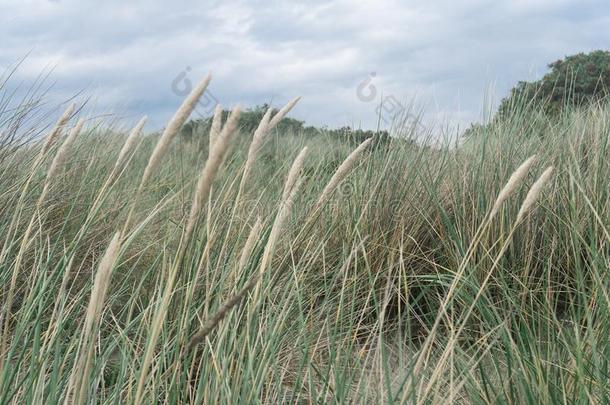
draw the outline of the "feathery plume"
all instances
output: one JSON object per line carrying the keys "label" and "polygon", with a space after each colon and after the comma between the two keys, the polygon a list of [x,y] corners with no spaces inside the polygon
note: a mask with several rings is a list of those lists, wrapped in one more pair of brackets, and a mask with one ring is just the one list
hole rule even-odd
{"label": "feathery plume", "polygon": [[70,132],[60,147],[55,156],[47,173],[45,187],[47,186],[49,182],[57,173],[61,168],[65,162],[67,155],[68,150],[74,142],[77,136],[80,132],[84,124],[84,120],[80,119],[75,126]]}
{"label": "feathery plume", "polygon": [[141,178],[138,188],[132,201],[131,207],[128,213],[121,232],[125,235],[131,224],[135,208],[135,202],[137,202],[144,188],[145,183],[147,182],[156,168],[180,129],[195,108],[198,101],[207,88],[211,80],[211,75],[208,75],[205,79],[200,82],[190,93],[179,108],[170,121],[158,141],[150,157],[147,165]]}
{"label": "feathery plume", "polygon": [[518,213],[515,225],[519,223],[523,220],[525,216],[531,209],[533,205],[537,200],[542,189],[547,182],[550,178],[552,174],[553,170],[553,165],[547,168],[531,187]]}
{"label": "feathery plume", "polygon": [[257,219],[250,232],[243,249],[242,248],[242,252],[238,266],[238,270],[241,271],[246,265],[254,248],[255,244],[259,237],[262,226],[261,218],[257,218]]}
{"label": "feathery plume", "polygon": [[92,290],[90,299],[86,314],[78,361],[73,376],[73,383],[76,383],[76,379],[80,378],[79,385],[74,393],[75,404],[84,404],[87,394],[87,388],[89,385],[89,380],[88,376],[92,357],[95,339],[93,337],[98,329],[103,307],[113,268],[117,259],[120,249],[120,232],[116,232],[114,236],[109,244],[103,257],[99,264]]}
{"label": "feathery plume", "polygon": [[259,124],[253,136],[248,152],[248,154],[239,188],[241,194],[249,176],[255,161],[257,155],[270,131],[275,127],[296,104],[301,98],[297,97],[288,103],[277,112],[273,118],[271,118],[272,108],[270,108],[266,111]]}
{"label": "feathery plume", "polygon": [[330,197],[332,193],[340,183],[349,173],[355,164],[359,156],[368,146],[372,142],[372,138],[368,138],[357,147],[343,162],[338,168],[322,192],[316,204],[316,208],[321,207]]}
{"label": "feathery plume", "polygon": [[279,110],[277,114],[273,117],[269,123],[269,130],[273,129],[290,111],[298,102],[301,98],[302,97],[296,97],[287,103],[284,107]]}
{"label": "feathery plume", "polygon": [[122,164],[127,155],[136,143],[147,120],[145,115],[137,124],[132,130],[128,136],[120,152],[115,165],[115,169],[119,168]]}
{"label": "feathery plume", "polygon": [[73,102],[65,111],[59,119],[47,137],[40,154],[45,154],[52,146],[55,142],[62,130],[65,125],[71,117],[74,112],[76,106]]}
{"label": "feathery plume", "polygon": [[166,316],[178,270],[178,265],[185,251],[188,242],[192,234],[200,211],[203,205],[207,201],[211,187],[217,171],[233,138],[241,111],[240,107],[236,106],[229,116],[208,157],[197,183],[189,216],[180,250],[168,277],[160,306],[153,318],[149,340],[142,363],[140,377],[137,386],[134,404],[141,404],[144,391],[145,383],[149,368],[153,358],[154,349],[161,330],[162,324]]}
{"label": "feathery plume", "polygon": [[140,189],[147,182],[156,168],[180,129],[196,107],[198,101],[207,88],[211,80],[211,75],[208,75],[205,79],[200,82],[191,92],[177,111],[168,124],[156,145],[149,159],[148,164],[145,169],[140,184]]}
{"label": "feathery plume", "polygon": [[264,140],[269,131],[270,127],[270,122],[272,110],[270,107],[265,113],[262,118],[253,135],[253,139],[250,145],[248,153],[248,158],[253,159],[256,154],[260,149]]}
{"label": "feathery plume", "polygon": [[282,200],[285,200],[288,196],[302,170],[305,158],[308,151],[308,147],[304,147],[294,161],[292,166],[288,174],[286,179],[282,196]]}
{"label": "feathery plume", "polygon": [[209,134],[209,152],[213,149],[214,144],[221,131],[222,121],[222,106],[219,104],[217,104],[214,113]]}
{"label": "feathery plume", "polygon": [[491,211],[490,218],[492,218],[497,214],[501,207],[504,202],[512,195],[520,184],[528,172],[530,167],[536,159],[536,155],[534,154],[523,162],[513,173],[506,184],[501,191],[498,196]]}
{"label": "feathery plume", "polygon": [[228,118],[210,153],[202,171],[199,177],[194,195],[190,213],[187,223],[186,232],[186,240],[190,237],[192,232],[198,215],[201,209],[207,200],[214,179],[217,171],[224,158],[224,156],[235,134],[241,110],[239,106],[236,106],[231,113]]}
{"label": "feathery plume", "polygon": [[252,140],[250,144],[242,178],[240,184],[240,192],[246,183],[255,161],[258,153],[262,146],[269,131],[269,123],[271,115],[271,108],[269,108],[263,116],[257,128],[254,133]]}

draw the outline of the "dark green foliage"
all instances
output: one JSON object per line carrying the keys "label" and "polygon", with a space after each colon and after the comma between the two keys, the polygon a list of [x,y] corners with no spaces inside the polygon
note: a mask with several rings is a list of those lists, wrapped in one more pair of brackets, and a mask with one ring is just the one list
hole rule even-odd
{"label": "dark green foliage", "polygon": [[[338,129],[320,128],[312,126],[308,126],[302,121],[289,117],[285,117],[277,126],[274,130],[282,135],[303,136],[309,136],[323,135],[332,137],[342,139],[351,144],[358,144],[371,137],[377,137],[376,144],[378,146],[388,144],[390,139],[388,131],[374,131],[370,130],[354,129],[348,126],[342,127]],[[212,119],[208,118],[191,120],[184,125],[181,131],[181,136],[188,141],[201,142],[204,138],[206,143]],[[242,112],[239,125],[241,134],[252,136],[263,116],[269,107],[267,103]],[[224,121],[228,117],[229,111],[223,109],[222,116]],[[276,114],[278,110],[274,109],[272,114]]]}
{"label": "dark green foliage", "polygon": [[610,51],[597,50],[587,54],[583,53],[576,54],[554,62],[548,65],[551,70],[542,79],[532,82],[520,81],[511,91],[510,95],[503,100],[499,108],[499,114],[503,115],[519,106],[533,102],[535,104],[542,103],[545,111],[552,116],[559,113],[567,106],[579,107],[602,100],[607,97],[610,91]]}
{"label": "dark green foliage", "polygon": [[[462,135],[466,139],[478,136],[485,136],[499,128],[510,129],[514,136],[541,136],[546,133],[549,126],[560,125],[565,116],[572,110],[584,108],[593,104],[606,103],[610,92],[610,52],[598,50],[587,54],[580,53],[552,63],[548,65],[551,70],[542,79],[533,82],[521,81],[513,88],[508,96],[502,100],[497,113],[490,122],[485,124],[473,123]],[[528,120],[523,120],[524,116],[528,116]]]}

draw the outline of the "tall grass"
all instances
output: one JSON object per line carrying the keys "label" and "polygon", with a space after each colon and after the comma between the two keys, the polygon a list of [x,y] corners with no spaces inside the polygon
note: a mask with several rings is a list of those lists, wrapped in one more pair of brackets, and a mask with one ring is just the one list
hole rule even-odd
{"label": "tall grass", "polygon": [[[77,123],[71,109],[59,122],[53,143],[11,149],[0,162],[0,255],[1,300],[0,403],[605,403],[609,401],[610,311],[610,109],[606,104],[566,112],[556,121],[548,121],[529,106],[478,130],[459,148],[429,148],[396,138],[386,145],[371,139],[357,147],[323,135],[309,137],[280,133],[273,129],[297,98],[274,117],[266,113],[256,135],[238,131],[236,110],[223,124],[219,113],[206,142],[175,142],[176,132],[207,85],[207,78],[186,101],[162,136],[140,136],[145,120],[123,135]],[[18,122],[2,123],[18,133]]]}

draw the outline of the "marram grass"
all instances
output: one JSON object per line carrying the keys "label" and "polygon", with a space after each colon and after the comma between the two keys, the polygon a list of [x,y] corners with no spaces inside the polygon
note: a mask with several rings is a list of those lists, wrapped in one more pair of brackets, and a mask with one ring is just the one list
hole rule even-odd
{"label": "marram grass", "polygon": [[239,130],[237,108],[223,124],[220,108],[215,113],[211,131],[194,142],[178,140],[179,130],[210,81],[208,77],[196,87],[160,136],[145,134],[143,119],[130,131],[93,128],[71,105],[41,143],[11,151],[0,163],[0,277],[2,282],[0,316],[0,403],[482,403],[608,403],[610,399],[610,231],[610,107],[602,104],[566,112],[553,123],[532,109],[520,109],[471,135],[460,147],[427,147],[401,139],[367,140],[360,146],[324,135],[306,137],[272,130],[299,100],[295,98],[276,114],[266,113],[254,135]]}

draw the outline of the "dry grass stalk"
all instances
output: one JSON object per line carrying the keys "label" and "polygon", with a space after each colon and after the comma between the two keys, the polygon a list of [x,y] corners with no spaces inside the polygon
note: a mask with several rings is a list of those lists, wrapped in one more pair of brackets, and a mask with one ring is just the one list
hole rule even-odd
{"label": "dry grass stalk", "polygon": [[551,176],[553,171],[553,166],[551,166],[546,169],[538,179],[532,186],[529,191],[518,213],[515,225],[521,222],[537,200],[545,184],[547,183]]}
{"label": "dry grass stalk", "polygon": [[333,192],[345,177],[347,176],[354,166],[359,156],[368,146],[372,142],[372,138],[368,138],[357,147],[344,161],[338,168],[322,192],[316,204],[316,208],[321,207],[330,197]]}
{"label": "dry grass stalk", "polygon": [[45,199],[49,189],[51,180],[59,173],[65,162],[69,148],[71,147],[84,124],[84,120],[80,119],[66,138],[57,152],[48,170],[43,188],[37,204],[39,208]]}
{"label": "dry grass stalk", "polygon": [[209,151],[211,151],[221,131],[222,121],[222,106],[219,104],[217,104],[214,113],[209,134]]}
{"label": "dry grass stalk", "polygon": [[519,166],[514,172],[511,176],[506,184],[499,194],[495,202],[489,217],[493,218],[499,211],[503,203],[514,193],[525,177],[536,158],[536,155],[532,155]]}
{"label": "dry grass stalk", "polygon": [[271,115],[271,108],[269,108],[263,116],[257,128],[254,133],[252,140],[250,144],[246,161],[240,185],[240,194],[248,179],[257,155],[263,144],[269,129],[269,123]]}
{"label": "dry grass stalk", "polygon": [[261,261],[260,270],[261,275],[265,271],[267,266],[270,261],[278,238],[290,213],[291,209],[296,193],[303,182],[303,178],[301,177],[295,180],[293,184],[290,188],[291,190],[289,194],[281,201],[279,210],[274,221]]}
{"label": "dry grass stalk", "polygon": [[[69,120],[73,113],[76,107],[75,104],[71,104],[59,119],[47,137],[38,155],[33,164],[27,180],[22,188],[20,196],[16,206],[22,206],[27,195],[30,185],[34,178],[37,172],[36,170],[43,161],[46,153],[51,147],[59,136],[63,128]],[[13,217],[6,233],[7,240],[12,238],[12,235],[19,220],[20,210],[15,210]],[[7,252],[8,244],[4,244],[0,253],[0,261],[3,261]],[[0,369],[1,367],[1,359],[0,361]]]}
{"label": "dry grass stalk", "polygon": [[288,196],[300,174],[304,165],[304,161],[308,151],[308,147],[304,147],[294,161],[292,166],[288,174],[286,179],[282,196],[282,200],[285,200]]}
{"label": "dry grass stalk", "polygon": [[290,101],[281,109],[278,112],[271,120],[269,123],[269,130],[273,129],[292,109],[298,102],[301,98],[302,97],[296,97]]}
{"label": "dry grass stalk", "polygon": [[[487,272],[480,285],[477,292],[473,298],[471,303],[455,332],[455,336],[445,347],[443,355],[449,355],[456,343],[457,339],[461,334],[466,326],[467,322],[473,311],[477,303],[484,291],[494,271],[511,244],[512,238],[517,226],[531,209],[538,198],[544,186],[550,178],[553,171],[553,167],[549,166],[531,187],[524,201],[508,236],[499,252],[496,256],[491,266]],[[435,331],[438,320],[438,317],[432,330]],[[443,305],[444,307],[448,302],[446,299]],[[428,340],[426,343],[426,351],[428,348]],[[454,283],[452,283],[451,289],[454,289]],[[420,366],[419,358],[417,368]]]}
{"label": "dry grass stalk", "polygon": [[47,172],[47,176],[45,184],[45,189],[49,183],[57,174],[64,164],[70,148],[83,127],[85,120],[81,118],[72,129],[66,138],[66,139],[57,152],[53,161]]}
{"label": "dry grass stalk", "polygon": [[268,134],[290,111],[297,103],[301,97],[297,97],[288,103],[277,112],[273,118],[271,118],[272,108],[270,108],[266,111],[255,132],[248,151],[248,156],[245,164],[240,186],[240,195],[248,179],[257,156],[264,143]]}
{"label": "dry grass stalk", "polygon": [[117,170],[124,162],[128,154],[133,148],[135,144],[138,140],[141,134],[143,128],[147,120],[145,115],[137,124],[132,130],[129,134],[120,152],[115,165],[115,170]]}
{"label": "dry grass stalk", "polygon": [[116,232],[114,236],[109,244],[103,257],[99,264],[92,290],[90,299],[86,314],[77,363],[72,376],[74,385],[78,381],[78,386],[75,386],[74,397],[74,403],[79,404],[84,404],[86,399],[88,388],[90,382],[88,377],[95,340],[93,337],[97,332],[99,325],[103,307],[113,269],[119,254],[120,248],[120,232]]}
{"label": "dry grass stalk", "polygon": [[201,174],[198,180],[187,224],[185,236],[185,241],[189,239],[192,232],[200,211],[208,198],[210,190],[218,169],[222,162],[225,154],[234,137],[236,130],[241,110],[238,105],[233,110],[229,116],[208,157]]}
{"label": "dry grass stalk", "polygon": [[134,402],[136,404],[142,403],[144,394],[147,375],[154,356],[155,346],[160,334],[162,326],[166,316],[178,271],[179,266],[198,218],[199,212],[208,198],[210,190],[218,169],[233,138],[241,111],[239,105],[233,109],[229,116],[209,155],[198,181],[194,195],[191,210],[178,252],[169,272],[160,305],[152,320],[150,335],[142,364]]}
{"label": "dry grass stalk", "polygon": [[258,275],[251,276],[251,278],[242,289],[222,304],[215,314],[207,321],[191,339],[186,350],[190,351],[198,344],[203,341],[208,334],[212,331],[229,312],[232,308],[236,306],[257,283],[259,279]]}
{"label": "dry grass stalk", "polygon": [[150,157],[148,164],[141,179],[140,188],[146,183],[158,165],[177,134],[196,106],[200,98],[207,88],[211,80],[211,75],[208,75],[205,79],[200,82],[191,92],[177,111],[166,127]]}
{"label": "dry grass stalk", "polygon": [[52,146],[56,140],[59,136],[63,128],[71,117],[75,110],[76,106],[74,103],[67,108],[63,114],[59,119],[54,127],[46,138],[46,140],[41,151],[41,155],[45,154]]}
{"label": "dry grass stalk", "polygon": [[109,188],[120,175],[125,163],[128,159],[129,154],[139,139],[143,128],[148,118],[145,115],[130,132],[120,151],[114,166],[102,187],[98,191],[97,195],[90,209],[86,220],[81,229],[83,232],[91,219],[92,219],[107,193]]}
{"label": "dry grass stalk", "polygon": [[211,80],[211,75],[208,75],[205,79],[200,82],[190,93],[174,115],[168,124],[158,141],[150,157],[133,200],[121,233],[125,235],[131,223],[136,203],[140,196],[146,183],[149,179],[154,171],[160,163],[167,150],[182,126],[195,108],[200,98],[207,88]]}
{"label": "dry grass stalk", "polygon": [[235,131],[240,110],[238,106],[232,113],[228,120],[226,125],[214,146],[199,178],[185,232],[175,260],[170,270],[164,290],[162,300],[158,310],[155,314],[152,322],[149,342],[146,349],[136,392],[134,403],[138,404],[142,403],[147,375],[153,359],[155,345],[158,339],[162,325],[165,319],[170,301],[180,262],[194,229],[201,208],[208,197],[216,173]]}
{"label": "dry grass stalk", "polygon": [[[84,124],[84,120],[80,119],[77,123],[59,149],[56,154],[47,173],[42,190],[36,205],[37,211],[40,209],[50,188],[51,181],[63,166],[68,150],[73,143]],[[7,294],[5,304],[5,308],[11,308],[13,304],[19,271],[30,240],[30,237],[38,216],[36,212],[30,219],[21,241],[19,250],[15,260]],[[0,371],[3,366],[3,355],[8,337],[8,321],[5,321],[1,339],[0,340]],[[64,116],[70,116],[65,113]],[[5,254],[3,249],[2,255]]]}
{"label": "dry grass stalk", "polygon": [[241,272],[245,267],[250,257],[256,243],[260,235],[260,232],[262,228],[262,221],[258,217],[250,232],[243,249],[240,258],[238,266],[238,271]]}
{"label": "dry grass stalk", "polygon": [[[290,213],[294,200],[296,194],[303,181],[303,178],[298,178],[295,183],[286,199],[282,200],[266,245],[264,250],[259,272],[253,275],[243,288],[222,304],[215,314],[209,319],[191,339],[187,348],[191,350],[207,336],[246,295],[253,288],[258,285],[260,279],[266,268],[274,249],[276,243],[282,229]],[[255,294],[255,300],[258,295],[258,288]]]}

